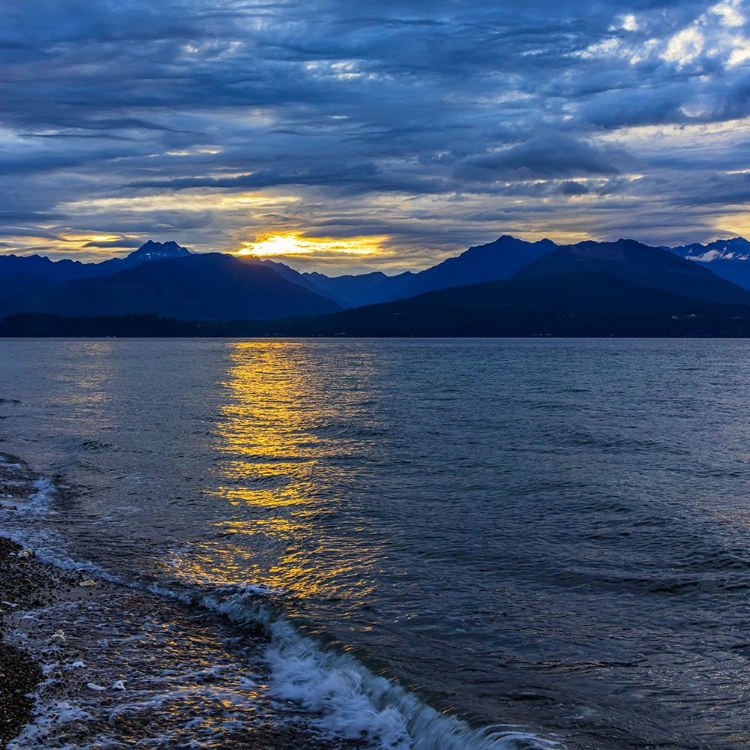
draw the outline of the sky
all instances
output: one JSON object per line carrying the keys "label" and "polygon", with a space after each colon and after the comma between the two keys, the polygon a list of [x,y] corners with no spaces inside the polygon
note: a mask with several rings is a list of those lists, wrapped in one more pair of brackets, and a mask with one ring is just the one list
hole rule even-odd
{"label": "sky", "polygon": [[35,0],[2,0],[0,18],[0,253],[38,254],[92,261],[125,254],[148,240],[175,240],[193,250],[250,253],[284,260],[297,269],[341,273],[375,269],[390,272],[422,268],[504,234],[563,242],[630,237],[652,244],[676,245],[750,233],[750,0],[623,0],[461,0],[322,0],[263,2],[236,0]]}

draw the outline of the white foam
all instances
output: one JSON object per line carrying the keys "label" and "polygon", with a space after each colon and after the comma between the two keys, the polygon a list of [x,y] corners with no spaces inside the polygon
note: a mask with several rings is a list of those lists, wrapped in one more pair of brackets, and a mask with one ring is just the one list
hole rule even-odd
{"label": "white foam", "polygon": [[[96,578],[128,588],[151,593],[161,597],[181,601],[187,604],[191,603],[192,599],[190,593],[175,591],[165,587],[135,582],[110,573],[100,566],[90,561],[84,561],[71,557],[64,551],[58,535],[51,531],[28,526],[21,530],[15,530],[5,527],[0,530],[0,536],[6,538],[22,547],[32,549],[34,555],[39,561],[61,570],[88,574]],[[83,582],[87,588],[91,583]]]}
{"label": "white foam", "polygon": [[36,492],[30,496],[28,506],[42,510],[47,510],[50,501],[56,492],[56,487],[52,479],[45,477],[33,481]]}
{"label": "white foam", "polygon": [[[292,702],[306,713],[314,727],[333,738],[362,739],[377,750],[510,750],[517,748],[544,750],[562,750],[562,743],[507,726],[475,730],[462,720],[438,712],[396,682],[374,674],[353,656],[322,648],[316,641],[299,633],[271,603],[284,592],[253,584],[215,586],[215,582],[204,581],[204,586],[211,586],[212,594],[201,598],[201,604],[238,624],[250,624],[263,627],[271,640],[264,655],[270,670],[270,692],[276,699]],[[33,524],[16,533],[4,534],[24,547],[32,547],[39,559],[62,569],[84,571],[108,581],[147,591],[162,597],[190,602],[195,598],[188,593],[157,586],[134,583],[110,574],[92,563],[73,560],[64,552],[56,537]],[[44,711],[9,748],[44,747],[43,737],[48,735],[52,726],[67,721],[83,721],[89,716],[82,707],[60,701],[44,705]],[[189,688],[175,686],[141,701],[137,694],[111,713],[110,720],[120,711],[149,710],[166,701],[205,691],[207,687],[191,684]],[[56,488],[50,479],[41,479],[34,482],[35,491],[20,509],[47,513]],[[230,692],[220,696],[231,703],[245,699]],[[255,682],[248,676],[240,689],[254,688]],[[99,685],[91,682],[90,691],[95,694]],[[190,684],[190,675],[184,675]]]}
{"label": "white foam", "polygon": [[324,651],[311,639],[300,636],[287,621],[279,620],[272,624],[273,634],[267,657],[272,669],[271,690],[280,698],[291,700],[321,717],[314,722],[333,736],[341,736],[351,739],[364,738],[381,750],[510,750],[523,742],[527,748],[562,749],[562,744],[522,732],[499,730],[473,730],[464,721],[440,713],[392,681],[374,674],[351,655]]}
{"label": "white foam", "polygon": [[271,638],[265,656],[271,670],[270,692],[279,699],[292,702],[312,715],[312,724],[332,738],[363,739],[379,750],[511,750],[518,748],[545,750],[563,750],[564,744],[514,728],[498,726],[475,730],[458,718],[442,714],[393,681],[374,674],[353,656],[321,648],[313,639],[301,635],[288,620],[274,611],[259,597],[243,593],[222,601],[214,595],[203,597],[203,605],[226,616],[236,623],[263,625]]}
{"label": "white foam", "polygon": [[[68,701],[56,700],[45,704],[43,713],[38,713],[32,722],[26,726],[20,735],[8,743],[7,750],[27,750],[32,747],[44,747],[47,739],[57,726],[76,721],[88,721],[92,718],[86,711],[79,706]],[[73,746],[66,744],[61,750],[72,750]]]}
{"label": "white foam", "polygon": [[[54,604],[37,611],[40,622],[25,622],[18,616],[18,623],[26,632],[12,628],[6,635],[42,663],[45,678],[35,692],[32,720],[12,746],[13,750],[46,750],[51,747],[81,750],[119,746],[117,716],[142,714],[156,721],[138,740],[138,747],[215,747],[224,735],[250,725],[257,713],[255,684],[245,679],[245,663],[235,661],[213,666],[199,646],[184,656],[178,644],[181,635],[187,639],[191,630],[176,630],[168,614],[165,620],[157,613],[144,623],[144,631],[133,634],[134,619],[124,624],[112,606],[113,596],[121,605],[129,600],[130,594],[110,591],[108,595]],[[75,625],[76,636],[102,657],[88,665],[81,660],[71,661],[65,647],[52,653],[48,645],[50,625],[59,622]],[[174,726],[175,705],[198,708],[205,743],[191,744],[196,735]],[[61,702],[60,689],[75,697]]]}
{"label": "white foam", "polygon": [[[561,750],[564,746],[560,743],[509,727],[474,730],[458,718],[441,714],[395,682],[374,674],[353,656],[321,648],[313,639],[301,635],[290,622],[280,615],[271,602],[281,593],[261,585],[221,586],[202,598],[201,605],[223,615],[235,623],[263,627],[271,640],[264,656],[270,668],[270,692],[278,700],[290,701],[309,714],[312,725],[332,738],[363,739],[379,750],[511,750],[518,748],[545,750]],[[59,551],[59,546],[48,544],[35,550],[39,559],[63,569],[83,571],[131,588],[149,591],[162,597],[190,602],[195,600],[190,594],[161,587],[132,583],[110,574],[93,564],[74,560]],[[55,723],[63,721],[55,705],[45,708],[44,715],[35,722],[39,735],[27,747],[40,747],[39,738]],[[129,702],[128,710],[144,710],[179,696],[181,690],[164,692],[155,703],[152,696],[141,705],[137,699]],[[256,685],[248,676],[241,686],[247,689]],[[188,679],[196,675],[182,675]]]}
{"label": "white foam", "polygon": [[[13,480],[13,486],[19,488],[19,494],[5,495],[0,499],[0,507],[15,512],[46,513],[56,515],[50,508],[50,504],[57,490],[55,483],[49,478],[41,478],[31,482],[27,480]],[[29,491],[34,488],[27,497],[22,496],[23,490]],[[11,483],[4,479],[5,484]]]}

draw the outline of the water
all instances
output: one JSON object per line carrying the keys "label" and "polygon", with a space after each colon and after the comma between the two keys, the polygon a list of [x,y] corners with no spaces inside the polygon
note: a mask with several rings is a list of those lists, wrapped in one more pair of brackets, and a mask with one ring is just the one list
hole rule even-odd
{"label": "water", "polygon": [[750,632],[750,343],[735,341],[582,340],[32,341],[0,341],[0,446],[68,489],[54,495],[47,513],[3,515],[4,527],[42,547],[49,558],[89,563],[114,577],[187,599],[224,615],[216,627],[244,628],[262,621],[273,641],[265,655],[276,694],[311,715],[334,736],[356,736],[353,723],[381,722],[365,735],[372,747],[415,748],[512,746],[586,748],[747,748],[750,744]]}

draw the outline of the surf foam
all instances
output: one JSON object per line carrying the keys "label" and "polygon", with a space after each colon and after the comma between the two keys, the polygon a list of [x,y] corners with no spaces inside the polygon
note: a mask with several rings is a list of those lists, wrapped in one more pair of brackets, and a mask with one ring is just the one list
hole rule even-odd
{"label": "surf foam", "polygon": [[[125,581],[90,562],[74,560],[65,552],[60,540],[39,528],[39,524],[25,524],[13,528],[1,532],[21,545],[34,548],[39,559],[61,569],[83,571],[111,582],[147,591],[163,598],[198,604],[225,617],[234,624],[263,630],[269,641],[263,657],[269,669],[269,691],[273,698],[293,704],[306,714],[312,726],[331,738],[364,741],[372,748],[389,750],[562,750],[563,744],[505,725],[474,729],[459,718],[440,713],[394,681],[374,674],[352,655],[321,647],[315,640],[300,633],[273,602],[284,594],[259,585],[225,586],[212,589],[210,594],[204,594],[206,584],[176,591],[166,587]],[[56,490],[54,482],[46,478],[33,479],[26,467],[7,462],[1,467],[25,476],[30,486],[28,501],[15,510],[51,513],[50,505]],[[74,707],[47,701],[45,709],[23,737],[39,745],[39,738],[60,722],[83,720],[83,713],[72,719]],[[131,709],[146,708],[136,703]]]}
{"label": "surf foam", "polygon": [[236,624],[262,626],[271,640],[265,652],[265,659],[270,668],[270,692],[279,699],[293,702],[313,716],[313,724],[331,737],[367,741],[368,746],[383,750],[564,750],[564,744],[513,727],[497,725],[476,730],[458,718],[442,714],[392,680],[374,674],[352,655],[323,648],[313,639],[303,635],[263,597],[245,591],[223,601],[210,594],[202,599],[203,606],[222,614]]}

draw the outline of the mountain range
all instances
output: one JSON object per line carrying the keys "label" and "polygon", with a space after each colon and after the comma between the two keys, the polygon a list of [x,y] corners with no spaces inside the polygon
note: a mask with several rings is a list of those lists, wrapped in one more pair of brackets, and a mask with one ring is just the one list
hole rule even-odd
{"label": "mountain range", "polygon": [[606,271],[584,271],[576,274],[545,275],[452,288],[385,303],[355,308],[329,315],[271,321],[246,329],[245,335],[389,337],[406,336],[424,337],[609,336],[750,336],[750,306],[691,299],[662,290],[640,286]]}
{"label": "mountain range", "polygon": [[[149,242],[126,258],[94,264],[73,264],[69,261],[52,262],[37,256],[26,258],[11,256],[0,257],[0,315],[25,312],[77,316],[118,315],[153,313],[189,320],[267,319],[326,313],[342,309],[341,305],[326,296],[286,279],[270,265],[221,253],[194,254],[173,242],[163,243]],[[29,261],[29,270],[24,267],[24,260]]]}
{"label": "mountain range", "polygon": [[72,320],[149,314],[187,321],[202,321],[210,327],[181,327],[179,335],[226,335],[228,321],[245,321],[242,335],[743,335],[750,314],[750,243],[741,238],[671,248],[653,247],[631,240],[579,243],[562,247],[548,240],[530,243],[504,234],[494,242],[474,247],[427,270],[388,276],[379,272],[331,277],[316,273],[301,273],[280,262],[249,256],[240,257],[216,253],[194,253],[174,242],[149,242],[125,258],[87,264],[69,260],[54,261],[38,256],[0,256],[0,316],[14,316],[12,329],[0,325],[0,335],[23,335],[24,321],[33,315],[35,336],[44,331],[43,316],[67,316]]}
{"label": "mountain range", "polygon": [[729,240],[718,240],[704,245],[696,243],[667,249],[674,254],[686,259],[710,270],[717,275],[746,289],[750,289],[750,242],[740,236]]}
{"label": "mountain range", "polygon": [[392,276],[377,272],[353,276],[328,277],[318,273],[305,274],[317,287],[335,295],[349,307],[353,307],[414,296],[426,292],[447,289],[453,287],[509,279],[525,266],[557,248],[556,244],[546,239],[532,244],[505,234],[492,243],[471,247],[460,255],[417,273],[407,272]]}
{"label": "mountain range", "polygon": [[152,261],[191,255],[190,251],[173,241],[160,243],[149,240],[141,247],[124,258],[114,258],[98,263],[85,263],[68,259],[53,261],[46,257],[37,255],[26,256],[6,255],[0,256],[0,282],[18,276],[38,277],[54,282],[62,282],[75,279],[93,278],[105,276]]}

